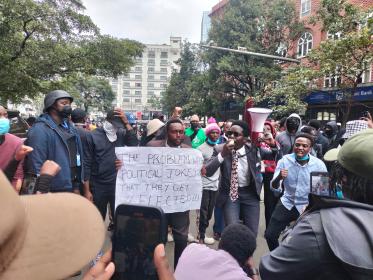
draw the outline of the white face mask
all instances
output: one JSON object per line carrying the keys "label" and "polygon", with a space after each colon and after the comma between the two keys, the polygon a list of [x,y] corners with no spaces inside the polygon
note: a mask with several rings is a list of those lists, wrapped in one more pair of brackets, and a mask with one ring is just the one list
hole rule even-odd
{"label": "white face mask", "polygon": [[117,129],[109,122],[105,120],[103,124],[103,128],[110,142],[115,142],[117,139]]}

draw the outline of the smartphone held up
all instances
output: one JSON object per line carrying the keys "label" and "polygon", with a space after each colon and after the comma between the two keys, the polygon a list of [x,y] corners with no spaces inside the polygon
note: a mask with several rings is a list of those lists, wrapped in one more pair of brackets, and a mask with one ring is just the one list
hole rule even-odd
{"label": "smartphone held up", "polygon": [[157,273],[153,261],[153,253],[156,246],[161,243],[165,243],[167,232],[167,226],[164,213],[160,208],[144,206],[121,204],[116,209],[114,219],[114,225],[112,257],[116,270],[112,279],[119,280],[130,280],[134,279],[143,280],[158,279]]}

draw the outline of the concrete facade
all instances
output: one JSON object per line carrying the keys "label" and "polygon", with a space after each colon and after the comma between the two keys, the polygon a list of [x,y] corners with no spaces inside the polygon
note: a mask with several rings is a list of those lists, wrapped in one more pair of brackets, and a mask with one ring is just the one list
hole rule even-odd
{"label": "concrete facade", "polygon": [[167,86],[170,78],[173,71],[178,71],[179,67],[175,63],[180,57],[182,42],[182,37],[170,37],[170,44],[146,44],[143,53],[141,57],[136,58],[136,64],[130,70],[128,74],[124,76],[120,76],[116,79],[108,79],[116,96],[114,106],[122,108],[127,112],[133,112],[139,119],[143,118],[148,119],[150,112],[158,111],[161,109],[152,107],[150,101],[153,96],[159,98],[164,90]]}

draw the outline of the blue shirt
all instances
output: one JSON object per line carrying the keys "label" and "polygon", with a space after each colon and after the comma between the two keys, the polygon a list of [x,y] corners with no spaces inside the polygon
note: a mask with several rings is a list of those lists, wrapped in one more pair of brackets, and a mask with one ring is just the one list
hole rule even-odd
{"label": "blue shirt", "polygon": [[[302,166],[296,161],[294,152],[285,156],[278,162],[273,178],[276,179],[282,169],[288,169],[288,175],[283,181],[284,188],[284,193],[281,199],[282,204],[290,211],[294,205],[300,214],[304,207],[304,206],[308,204],[308,195],[310,191],[310,172],[327,172],[327,169],[324,163],[319,159],[311,155],[308,163]],[[282,190],[280,188],[275,190],[276,192]],[[272,188],[272,181],[271,186]]]}

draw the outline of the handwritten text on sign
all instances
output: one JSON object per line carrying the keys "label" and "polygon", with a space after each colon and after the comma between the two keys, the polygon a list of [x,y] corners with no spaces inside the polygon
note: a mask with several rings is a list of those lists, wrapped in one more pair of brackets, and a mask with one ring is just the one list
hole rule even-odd
{"label": "handwritten text on sign", "polygon": [[194,209],[199,209],[201,200],[202,192],[201,170],[203,161],[202,155],[199,151],[192,149],[184,149],[161,147],[120,147],[115,149],[117,158],[121,160],[123,164],[117,175],[116,186],[116,206],[123,203],[132,204],[137,204],[161,207],[165,213],[181,212]]}

